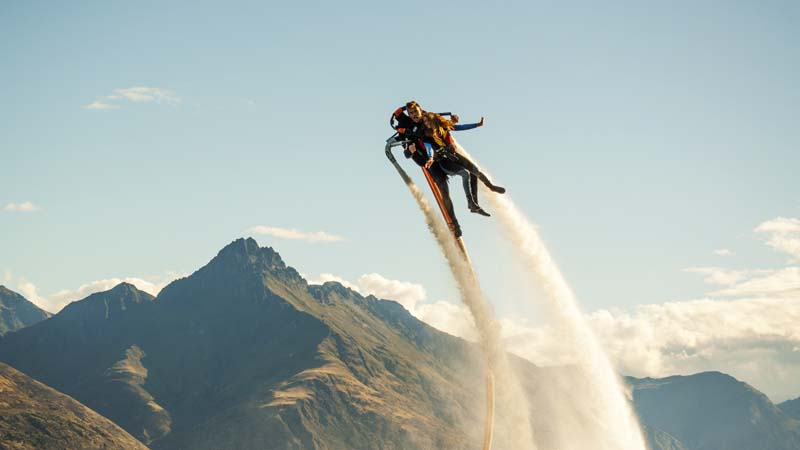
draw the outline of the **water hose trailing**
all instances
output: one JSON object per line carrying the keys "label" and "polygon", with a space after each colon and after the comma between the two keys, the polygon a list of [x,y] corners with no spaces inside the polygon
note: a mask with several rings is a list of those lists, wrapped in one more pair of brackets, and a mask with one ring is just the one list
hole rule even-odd
{"label": "water hose trailing", "polygon": [[[385,149],[387,157],[391,162],[411,192],[425,216],[429,230],[434,234],[448,261],[467,305],[473,314],[476,324],[487,322],[480,319],[488,316],[484,307],[476,312],[477,303],[464,294],[476,291],[477,281],[471,262],[462,239],[455,236],[455,229],[454,218],[450,217],[443,203],[442,195],[427,169],[421,169],[431,189],[450,232],[444,230],[445,226],[437,216],[414,182],[396,160],[391,151],[391,147],[402,145],[402,142],[393,137],[388,140]],[[491,450],[494,430],[495,402],[495,379],[493,371],[491,351],[494,346],[482,338],[483,347],[487,357],[486,380],[486,412],[484,424],[484,433],[481,450]],[[459,255],[454,255],[451,246],[454,242],[457,246]],[[479,325],[479,330],[485,339],[487,333]],[[454,239],[446,239],[449,234]]]}

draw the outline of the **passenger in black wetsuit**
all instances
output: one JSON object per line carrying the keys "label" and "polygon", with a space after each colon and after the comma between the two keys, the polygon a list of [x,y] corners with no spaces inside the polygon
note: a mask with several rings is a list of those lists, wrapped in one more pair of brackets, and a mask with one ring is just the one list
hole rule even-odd
{"label": "passenger in black wetsuit", "polygon": [[437,113],[424,112],[420,121],[423,123],[422,130],[425,136],[423,139],[427,147],[429,159],[424,167],[431,167],[436,163],[442,167],[447,174],[454,175],[461,175],[464,182],[464,188],[468,201],[470,211],[486,216],[490,216],[478,204],[477,183],[479,179],[491,190],[497,193],[504,193],[505,189],[492,183],[471,160],[457,152],[454,140],[449,132],[474,128],[483,125],[483,118],[480,123],[460,125],[456,124],[458,120],[457,115],[450,120]]}
{"label": "passenger in black wetsuit", "polygon": [[[393,113],[393,118],[397,123],[397,130],[400,136],[411,141],[404,152],[404,156],[411,159],[421,167],[425,166],[429,158],[425,150],[425,144],[423,139],[425,135],[422,120],[422,110],[416,102],[412,101],[404,107],[399,108]],[[452,220],[454,227],[453,231],[456,237],[460,237],[462,233],[457,219],[455,215],[447,181],[448,175],[440,165],[429,166],[428,171],[441,194],[443,206]]]}
{"label": "passenger in black wetsuit", "polygon": [[429,159],[424,167],[431,167],[435,163],[441,166],[448,175],[461,175],[470,211],[486,216],[491,216],[478,205],[478,187],[477,183],[479,179],[491,190],[498,193],[504,193],[505,189],[492,183],[471,160],[456,151],[455,142],[449,131],[458,131],[472,129],[483,125],[484,119],[474,124],[456,124],[458,117],[454,115],[454,120],[449,120],[438,114],[425,112],[422,119],[424,126],[423,131],[426,136],[425,143],[428,150]]}

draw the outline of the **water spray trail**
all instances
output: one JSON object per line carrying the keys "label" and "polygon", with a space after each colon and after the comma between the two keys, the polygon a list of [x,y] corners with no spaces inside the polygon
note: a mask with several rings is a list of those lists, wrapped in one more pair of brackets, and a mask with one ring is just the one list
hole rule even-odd
{"label": "water spray trail", "polygon": [[[507,196],[497,195],[484,188],[484,193],[492,204],[495,216],[499,221],[506,236],[511,240],[523,261],[535,276],[553,305],[561,323],[570,333],[579,370],[588,383],[582,385],[586,392],[581,392],[585,397],[579,406],[599,430],[590,434],[604,438],[604,442],[594,442],[593,449],[622,450],[646,450],[640,426],[626,397],[622,382],[586,321],[578,305],[576,297],[551,256],[536,228],[512,202]],[[458,152],[472,159],[460,146]]]}
{"label": "water spray trail", "polygon": [[464,302],[472,314],[480,339],[489,360],[490,369],[494,374],[497,386],[502,389],[500,403],[505,419],[508,423],[506,432],[502,438],[513,450],[536,450],[531,431],[527,405],[517,382],[512,373],[500,338],[499,327],[494,318],[494,314],[484,297],[471,266],[455,243],[450,231],[431,206],[420,190],[398,163],[392,162],[411,192],[425,218],[426,223],[440,248],[457,283],[458,289]]}
{"label": "water spray trail", "polygon": [[556,310],[563,324],[572,334],[578,365],[585,371],[584,375],[591,383],[587,385],[588,402],[584,405],[589,408],[588,415],[602,427],[609,441],[605,446],[598,445],[594,448],[605,448],[617,450],[642,450],[646,448],[639,424],[625,396],[622,382],[586,321],[573,293],[544,244],[536,229],[507,197],[490,195],[490,200],[505,232],[514,243],[520,254],[536,277],[551,301],[555,303]]}

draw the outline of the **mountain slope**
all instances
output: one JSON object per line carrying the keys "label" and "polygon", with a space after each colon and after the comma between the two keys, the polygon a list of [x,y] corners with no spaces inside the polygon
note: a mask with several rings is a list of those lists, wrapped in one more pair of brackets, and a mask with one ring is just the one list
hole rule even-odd
{"label": "mountain slope", "polygon": [[34,380],[22,373],[0,362],[0,448],[9,449],[32,450],[61,449],[102,449],[115,450],[146,449],[146,447],[115,424],[72,399]]}
{"label": "mountain slope", "polygon": [[660,379],[628,379],[633,388],[634,403],[643,423],[656,429],[665,431],[679,440],[687,447],[693,450],[745,450],[757,448],[761,450],[800,450],[800,423],[785,415],[764,395],[746,384],[720,372],[706,372],[688,376],[677,376]]}
{"label": "mountain slope", "polygon": [[137,368],[135,361],[140,350],[136,336],[151,331],[149,324],[153,297],[125,282],[108,291],[93,294],[81,301],[71,303],[50,319],[10,334],[0,341],[0,359],[40,381],[73,397],[117,423],[143,442],[149,442],[152,436],[163,435],[169,428],[169,418],[147,392],[142,389],[141,382],[133,373],[139,371],[139,377],[146,376],[147,372]]}
{"label": "mountain slope", "polygon": [[240,239],[222,249],[214,259],[189,277],[171,283],[154,299],[126,284],[71,304],[50,320],[12,334],[0,342],[0,359],[76,398],[107,416],[154,449],[188,448],[375,449],[469,448],[480,439],[484,396],[479,352],[472,346],[436,331],[415,319],[395,303],[362,296],[335,283],[311,287],[270,248],[259,248],[253,239]]}
{"label": "mountain slope", "polygon": [[800,398],[795,398],[797,399],[789,400],[779,404],[778,407],[787,415],[795,419],[800,420]]}
{"label": "mountain slope", "polygon": [[9,289],[4,286],[0,285],[0,336],[5,334],[31,325],[48,318],[51,315],[17,293]]}

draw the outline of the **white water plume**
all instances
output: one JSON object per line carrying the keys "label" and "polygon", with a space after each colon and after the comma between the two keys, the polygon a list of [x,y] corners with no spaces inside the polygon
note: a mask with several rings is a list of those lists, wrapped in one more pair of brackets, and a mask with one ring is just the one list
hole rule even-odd
{"label": "white water plume", "polygon": [[458,289],[464,302],[472,314],[482,345],[489,361],[489,366],[494,376],[498,395],[497,408],[499,433],[495,434],[498,447],[511,450],[536,450],[531,429],[527,403],[518,382],[510,368],[499,333],[499,327],[494,317],[494,313],[485,299],[470,263],[457,246],[450,231],[413,181],[397,163],[393,161],[395,167],[407,185],[424,216],[428,227],[440,248],[457,283]]}
{"label": "white water plume", "polygon": [[[561,330],[574,357],[574,365],[542,377],[535,407],[547,409],[548,413],[535,416],[536,428],[548,430],[546,446],[566,450],[645,450],[646,446],[638,421],[626,396],[622,381],[585,320],[574,294],[550,254],[536,228],[512,202],[507,195],[497,195],[486,189],[482,191],[492,204],[494,216],[498,219],[504,233],[529,271],[534,275],[549,301],[548,308],[554,315]],[[472,159],[460,146],[458,152]]]}

